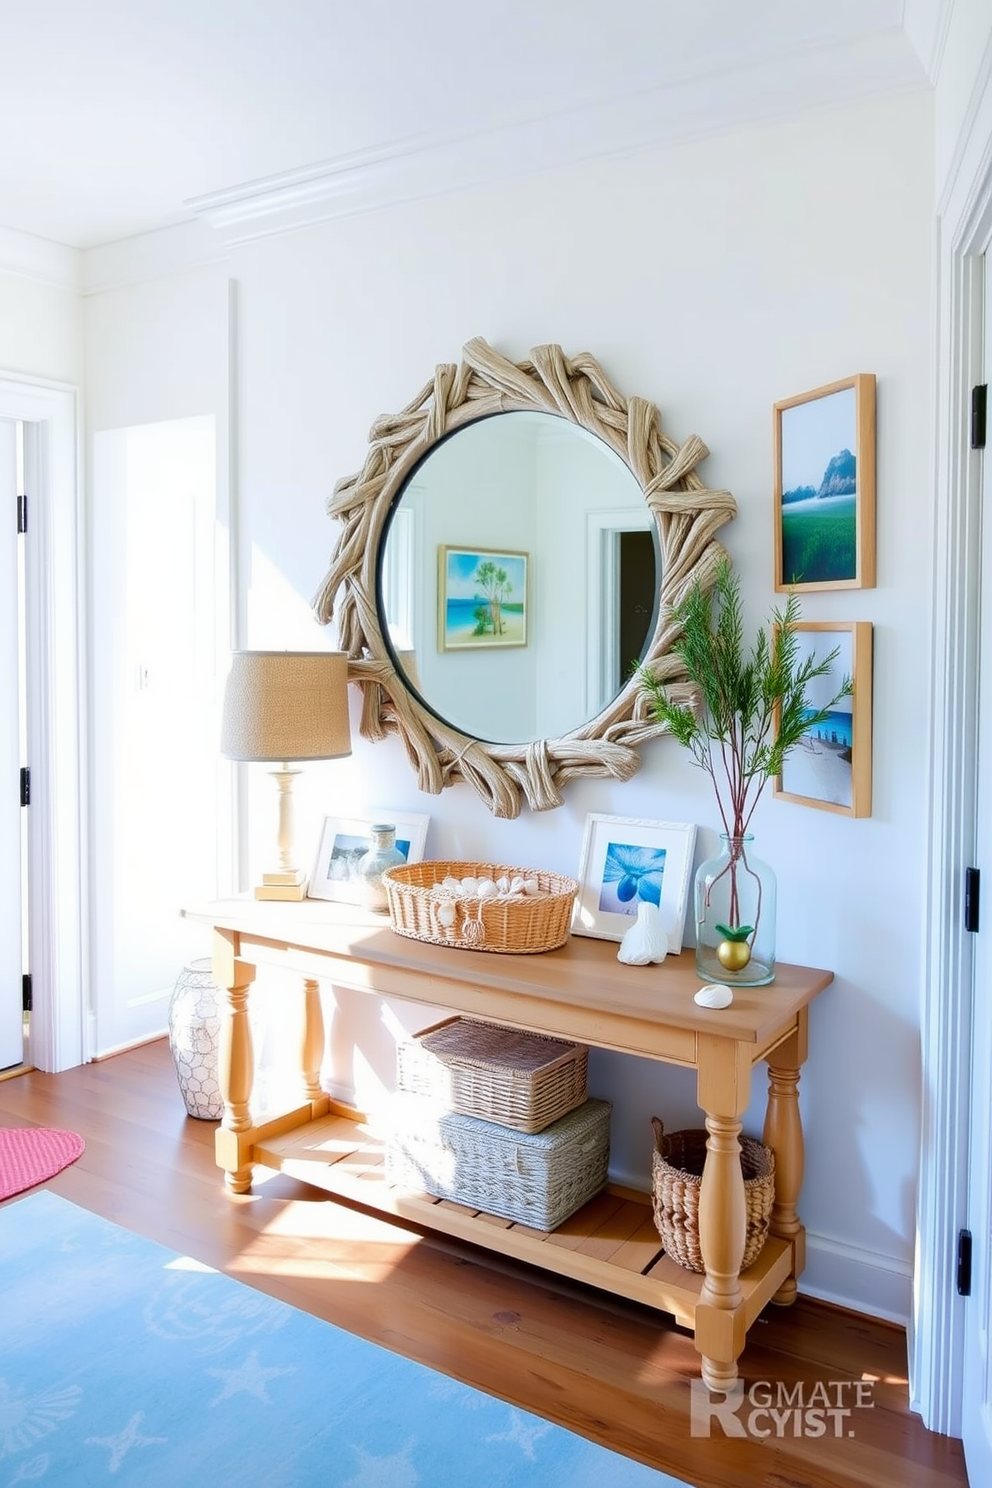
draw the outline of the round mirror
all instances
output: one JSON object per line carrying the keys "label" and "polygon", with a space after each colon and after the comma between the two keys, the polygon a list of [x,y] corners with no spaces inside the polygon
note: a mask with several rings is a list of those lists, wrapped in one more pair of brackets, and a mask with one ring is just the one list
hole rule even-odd
{"label": "round mirror", "polygon": [[495,816],[516,817],[524,801],[535,811],[558,806],[568,781],[595,775],[627,780],[639,767],[638,745],[661,732],[632,663],[640,658],[676,701],[690,702],[695,692],[673,648],[672,610],[695,581],[710,588],[723,550],[714,534],[737,510],[730,492],[706,488],[694,470],[708,450],[695,434],[679,445],[662,432],[659,410],[644,398],[624,398],[588,352],[569,359],[557,345],[535,347],[526,361],[513,363],[478,338],[465,345],[461,364],[443,364],[404,410],[375,421],[363,470],[338,482],[327,510],[341,525],[331,565],[313,605],[319,621],[338,621],[338,644],[349,656],[349,678],[363,689],[361,732],[369,740],[400,734],[423,791],[432,795],[461,780],[474,786]]}
{"label": "round mirror", "polygon": [[403,679],[435,715],[479,740],[509,744],[561,737],[595,718],[621,691],[653,634],[660,579],[655,522],[631,469],[602,440],[572,422],[544,412],[521,411],[491,416],[460,428],[432,449],[410,474],[393,505],[380,557],[379,607],[382,629]]}

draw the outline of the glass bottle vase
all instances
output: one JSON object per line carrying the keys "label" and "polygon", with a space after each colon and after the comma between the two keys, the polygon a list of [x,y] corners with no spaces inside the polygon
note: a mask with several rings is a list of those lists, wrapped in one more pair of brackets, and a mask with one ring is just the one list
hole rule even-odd
{"label": "glass bottle vase", "polygon": [[775,973],[775,929],[777,888],[774,870],[754,854],[752,835],[737,837],[723,834],[719,853],[701,864],[695,875],[696,970],[704,981],[736,986],[763,986],[773,981]]}
{"label": "glass bottle vase", "polygon": [[372,824],[370,830],[371,846],[358,862],[357,871],[361,900],[365,907],[380,913],[388,913],[388,901],[385,887],[382,881],[382,873],[387,869],[406,862],[406,856],[396,845],[395,837],[396,829],[394,824]]}

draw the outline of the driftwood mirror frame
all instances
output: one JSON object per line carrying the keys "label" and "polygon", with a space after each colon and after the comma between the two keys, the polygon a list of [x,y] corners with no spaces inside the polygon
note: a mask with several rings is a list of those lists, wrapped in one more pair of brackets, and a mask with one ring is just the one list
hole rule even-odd
{"label": "driftwood mirror frame", "polygon": [[696,578],[709,589],[724,550],[714,534],[735,515],[736,505],[729,491],[708,489],[694,472],[709,450],[696,434],[679,445],[662,433],[660,411],[645,398],[623,398],[588,352],[568,358],[556,344],[533,348],[527,361],[511,363],[479,337],[465,344],[461,363],[438,365],[433,378],[399,414],[379,417],[370,430],[368,455],[361,471],[337,482],[326,509],[342,525],[329,570],[314,601],[315,617],[326,625],[337,615],[340,648],[350,657],[348,677],[362,689],[361,734],[374,742],[396,732],[404,743],[421,791],[433,795],[462,779],[474,787],[496,817],[517,817],[524,800],[535,811],[558,807],[568,781],[589,776],[628,780],[640,766],[637,746],[665,730],[650,718],[647,697],[634,676],[594,719],[560,737],[509,745],[475,740],[427,709],[398,673],[384,635],[378,604],[378,558],[389,515],[412,469],[439,440],[479,418],[512,411],[540,411],[568,419],[604,441],[630,468],[656,521],[660,552],[661,588],[655,629],[643,659],[657,678],[668,683],[676,700],[690,700],[695,692],[671,647],[677,635],[670,613]]}

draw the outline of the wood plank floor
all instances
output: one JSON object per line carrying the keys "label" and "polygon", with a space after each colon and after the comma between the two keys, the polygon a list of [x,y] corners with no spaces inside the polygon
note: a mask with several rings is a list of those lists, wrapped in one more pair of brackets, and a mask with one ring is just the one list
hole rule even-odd
{"label": "wood plank floor", "polygon": [[[66,1198],[305,1310],[704,1488],[967,1488],[960,1443],[927,1432],[907,1405],[906,1341],[901,1329],[802,1298],[793,1309],[771,1309],[751,1328],[741,1373],[759,1405],[781,1386],[820,1406],[850,1405],[854,1381],[870,1382],[873,1409],[854,1409],[850,1418],[823,1417],[824,1435],[795,1434],[796,1420],[786,1405],[779,1434],[768,1415],[754,1420],[769,1435],[730,1439],[716,1423],[709,1438],[690,1434],[690,1382],[699,1375],[691,1336],[654,1312],[397,1222],[384,1220],[280,1174],[259,1169],[252,1194],[228,1196],[212,1160],[213,1124],[186,1118],[167,1046],[163,1041],[55,1076],[32,1072],[0,1083],[0,1125],[64,1126],[84,1135],[84,1156],[46,1185]],[[736,1418],[746,1420],[751,1407],[746,1401]]]}

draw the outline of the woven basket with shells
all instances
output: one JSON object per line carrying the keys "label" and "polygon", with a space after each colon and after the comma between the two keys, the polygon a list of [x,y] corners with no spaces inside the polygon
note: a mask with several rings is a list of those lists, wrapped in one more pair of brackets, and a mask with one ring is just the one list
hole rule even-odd
{"label": "woven basket with shells", "polygon": [[392,927],[397,933],[428,942],[467,949],[522,954],[552,950],[563,944],[569,936],[573,907],[579,884],[572,878],[544,870],[466,861],[431,860],[394,867],[383,874]]}

